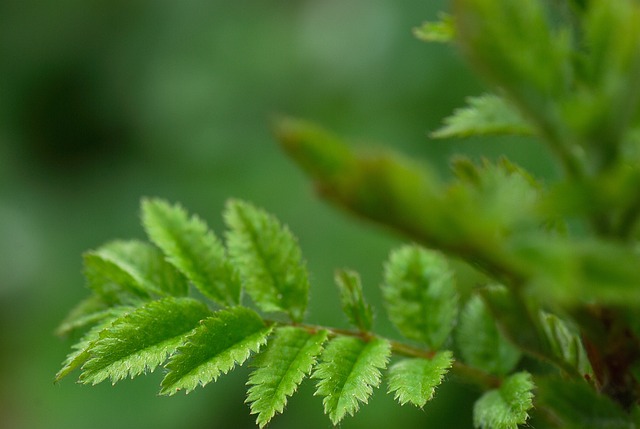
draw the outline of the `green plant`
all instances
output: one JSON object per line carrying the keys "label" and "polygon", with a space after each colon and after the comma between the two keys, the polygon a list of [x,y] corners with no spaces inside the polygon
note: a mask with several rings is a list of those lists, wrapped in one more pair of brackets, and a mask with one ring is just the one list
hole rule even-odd
{"label": "green plant", "polygon": [[[452,161],[454,179],[444,183],[428,166],[387,151],[357,151],[324,129],[302,121],[281,118],[276,125],[277,137],[290,156],[313,178],[321,195],[339,206],[401,232],[416,243],[392,251],[384,268],[383,294],[389,319],[405,339],[398,341],[382,337],[372,330],[372,315],[357,273],[346,269],[335,273],[343,309],[354,329],[349,330],[305,324],[309,282],[302,255],[291,232],[270,214],[243,201],[230,200],[223,215],[228,229],[223,243],[203,222],[180,207],[153,198],[142,201],[142,222],[151,242],[115,241],[84,255],[85,272],[92,295],[81,303],[60,327],[60,333],[85,332],[57,376],[58,380],[80,367],[82,383],[114,382],[154,370],[166,362],[161,393],[170,395],[208,383],[254,356],[247,400],[261,428],[280,412],[305,376],[314,379],[326,413],[335,425],[358,409],[386,377],[388,389],[401,404],[425,405],[450,370],[486,390],[474,406],[474,425],[479,428],[516,428],[535,414],[535,427],[594,428],[631,428],[639,426],[640,276],[637,246],[640,205],[640,157],[638,131],[640,124],[640,4],[634,0],[453,0],[452,14],[415,30],[421,39],[454,42],[493,89],[493,93],[469,99],[468,106],[455,112],[433,136],[437,138],[500,134],[528,134],[546,144],[564,174],[556,183],[544,184],[508,160],[474,162],[461,156]],[[463,263],[475,269],[483,279],[467,294],[456,289],[455,270]]]}

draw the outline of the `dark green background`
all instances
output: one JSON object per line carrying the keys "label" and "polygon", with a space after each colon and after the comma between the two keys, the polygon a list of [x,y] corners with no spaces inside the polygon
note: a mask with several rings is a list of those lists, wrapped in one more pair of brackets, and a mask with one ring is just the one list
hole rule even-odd
{"label": "dark green background", "polygon": [[[362,144],[389,145],[432,163],[446,175],[448,156],[458,152],[495,156],[504,153],[538,173],[550,173],[539,149],[529,141],[503,139],[456,142],[431,141],[425,136],[468,95],[479,95],[483,89],[450,46],[425,44],[412,37],[411,29],[426,19],[435,19],[444,1],[406,0],[170,1],[2,0],[0,8],[0,427],[9,429],[194,428],[252,428],[254,420],[244,403],[247,368],[242,368],[189,396],[158,397],[160,373],[115,385],[81,386],[71,377],[54,386],[53,377],[72,345],[52,334],[58,322],[86,292],[81,273],[81,253],[110,239],[143,237],[137,206],[142,196],[157,196],[180,202],[206,219],[216,232],[222,229],[220,213],[227,197],[246,198],[278,215],[298,236],[312,276],[310,322],[345,326],[332,279],[334,268],[347,267],[361,271],[367,295],[379,314],[377,329],[385,335],[397,336],[386,323],[378,293],[382,263],[392,246],[403,241],[385,231],[357,221],[315,199],[312,186],[278,148],[268,128],[271,116],[283,113],[314,120]],[[384,384],[356,417],[345,418],[341,428],[469,427],[474,389],[453,382],[443,385],[434,401],[421,410],[395,405]],[[313,396],[313,383],[306,382],[270,428],[330,428],[330,422],[322,413],[321,399]]]}

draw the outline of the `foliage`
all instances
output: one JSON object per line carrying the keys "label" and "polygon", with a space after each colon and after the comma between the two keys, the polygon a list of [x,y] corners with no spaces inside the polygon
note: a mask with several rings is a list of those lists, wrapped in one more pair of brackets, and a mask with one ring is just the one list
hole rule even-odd
{"label": "foliage", "polygon": [[[505,158],[495,161],[457,157],[452,164],[453,176],[448,182],[438,177],[433,167],[388,151],[361,151],[319,126],[291,118],[278,119],[274,129],[283,148],[315,182],[320,194],[332,203],[399,232],[414,242],[392,250],[384,266],[381,290],[388,318],[402,338],[384,338],[374,330],[373,313],[357,271],[342,270],[335,273],[343,311],[353,330],[306,324],[310,284],[306,266],[294,234],[271,214],[244,201],[230,200],[223,215],[227,229],[223,243],[199,218],[163,200],[145,199],[142,203],[142,222],[151,243],[124,240],[110,243],[84,255],[85,272],[91,295],[64,320],[59,333],[83,333],[55,379],[60,379],[79,367],[81,382],[90,384],[136,376],[165,365],[161,393],[169,395],[203,386],[253,357],[247,400],[260,428],[270,422],[309,375],[334,426],[357,411],[384,381],[399,403],[423,407],[450,373],[483,389],[473,408],[474,426],[483,429],[510,429],[533,422],[541,427],[639,427],[640,268],[637,249],[640,181],[637,132],[640,125],[640,5],[635,1],[453,0],[451,14],[415,30],[421,39],[454,43],[490,86],[489,94],[468,99],[468,106],[455,112],[433,136],[441,138],[499,134],[526,134],[541,141],[557,160],[562,177],[548,185]],[[480,280],[469,288],[458,288],[459,268],[475,270]]]}

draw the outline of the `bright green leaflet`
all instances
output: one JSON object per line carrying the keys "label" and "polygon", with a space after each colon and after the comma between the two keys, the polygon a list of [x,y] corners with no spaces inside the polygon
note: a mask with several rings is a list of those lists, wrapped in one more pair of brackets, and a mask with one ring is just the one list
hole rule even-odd
{"label": "bright green leaflet", "polygon": [[389,369],[389,392],[394,392],[394,397],[402,405],[409,403],[422,408],[434,396],[436,387],[442,383],[445,375],[451,367],[453,363],[453,354],[449,351],[438,352],[432,359],[417,358],[400,360]]}
{"label": "bright green leaflet", "polygon": [[260,348],[266,341],[271,329],[266,327],[260,317],[252,310],[242,307],[234,307],[218,311],[212,316],[204,320],[172,357],[167,365],[169,371],[163,380],[161,393],[172,395],[183,389],[187,394],[199,385],[203,386],[217,379],[219,375],[228,371],[247,360],[252,352],[258,352]]}
{"label": "bright green leaflet", "polygon": [[248,391],[247,402],[251,404],[251,414],[257,414],[256,422],[262,428],[273,418],[276,413],[282,413],[287,402],[287,398],[295,392],[302,381],[310,372],[323,348],[323,345],[327,338],[327,330],[312,334],[305,330],[293,327],[282,327],[277,329],[263,353],[259,354],[253,364],[256,368],[250,376],[247,384],[251,386]]}
{"label": "bright green leaflet", "polygon": [[307,305],[309,287],[308,274],[296,239],[287,227],[281,225],[275,217],[248,203],[232,199],[226,206],[224,217],[229,229],[227,236],[227,244],[230,256],[241,275],[246,290],[261,310],[268,312],[285,312],[295,322],[303,320]]}
{"label": "bright green leaflet", "polygon": [[88,350],[92,357],[83,365],[80,380],[84,383],[97,384],[109,377],[114,384],[122,379],[154,371],[157,366],[161,364],[183,343],[190,332],[197,327],[200,321],[210,316],[211,312],[202,302],[188,298],[168,298],[147,304],[115,320],[108,328],[101,331],[99,337]]}
{"label": "bright green leaflet", "polygon": [[175,265],[204,295],[222,306],[238,304],[240,299],[240,283],[235,272],[227,260],[224,247],[219,240],[202,220],[195,216],[190,216],[180,205],[171,205],[162,200],[155,199],[142,201],[142,214],[143,224],[150,239],[164,252],[168,261]]}
{"label": "bright green leaflet", "polygon": [[473,410],[474,426],[480,429],[517,429],[519,424],[524,424],[529,417],[528,411],[533,407],[533,395],[532,391],[534,387],[531,374],[524,372],[519,372],[507,378],[499,388],[486,392],[481,398],[477,400]]}
{"label": "bright green leaflet", "polygon": [[381,339],[373,339],[367,342],[351,337],[337,337],[328,344],[321,357],[321,361],[311,377],[318,379],[316,394],[324,397],[323,402],[325,414],[327,414],[335,426],[348,414],[353,415],[359,410],[360,402],[367,403],[368,399],[373,392],[373,388],[378,386],[382,380],[380,370],[386,367],[391,351],[388,341]]}

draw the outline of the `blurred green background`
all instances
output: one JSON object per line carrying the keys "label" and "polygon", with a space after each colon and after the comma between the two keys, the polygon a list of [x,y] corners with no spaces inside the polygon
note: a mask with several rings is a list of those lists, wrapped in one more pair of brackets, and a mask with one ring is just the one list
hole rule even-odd
{"label": "blurred green background", "polygon": [[[189,396],[158,397],[160,373],[114,385],[81,386],[69,378],[55,386],[52,379],[72,344],[53,335],[56,325],[86,292],[81,273],[81,253],[114,238],[142,238],[137,205],[142,196],[157,196],[180,202],[206,219],[216,232],[222,228],[220,213],[227,197],[246,198],[278,215],[298,235],[312,275],[312,295],[309,318],[314,323],[345,326],[332,280],[334,268],[347,267],[361,271],[367,295],[380,314],[381,265],[391,247],[402,239],[346,216],[323,204],[313,194],[311,185],[279,150],[269,130],[269,118],[281,112],[317,121],[345,136],[373,144],[388,144],[415,157],[431,161],[446,175],[448,156],[457,152],[495,156],[505,153],[540,175],[552,172],[539,148],[529,141],[509,139],[460,142],[429,141],[425,135],[469,95],[481,94],[482,88],[450,46],[423,44],[412,37],[411,29],[446,7],[445,1],[339,0],[236,1],[206,0],[162,1],[2,0],[0,10],[0,427],[9,429],[194,428],[255,428],[244,399],[247,368],[241,368]],[[470,427],[471,402],[478,392],[456,382],[444,384],[435,400],[422,410],[396,405],[382,386],[356,417],[344,419],[341,428],[405,427]],[[321,399],[313,396],[313,384],[307,381],[270,428],[330,428],[330,422],[322,413]],[[377,329],[387,336],[397,335],[379,316]]]}

